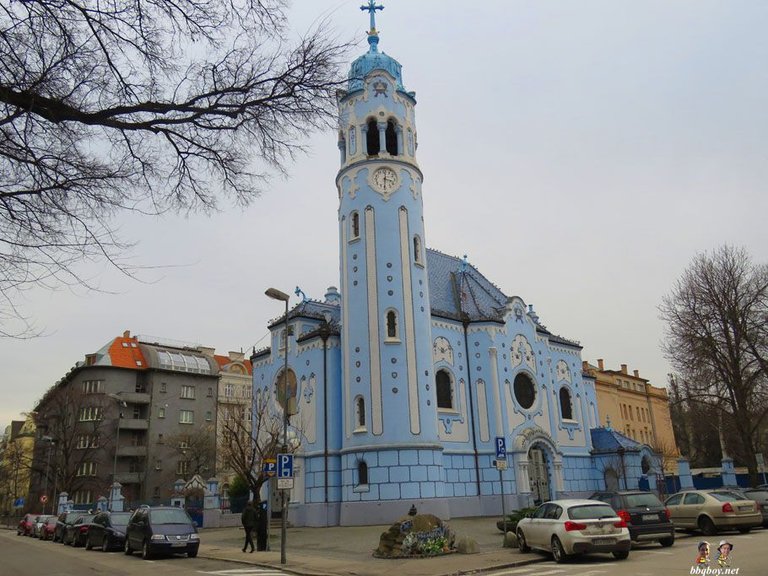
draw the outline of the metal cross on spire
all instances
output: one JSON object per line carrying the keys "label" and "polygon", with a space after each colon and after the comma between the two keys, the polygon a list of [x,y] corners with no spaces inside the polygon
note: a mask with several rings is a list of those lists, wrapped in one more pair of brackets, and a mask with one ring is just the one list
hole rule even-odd
{"label": "metal cross on spire", "polygon": [[376,34],[375,15],[376,10],[383,10],[385,6],[376,4],[375,0],[369,0],[367,5],[360,6],[361,11],[368,11],[370,15],[370,29],[369,34]]}

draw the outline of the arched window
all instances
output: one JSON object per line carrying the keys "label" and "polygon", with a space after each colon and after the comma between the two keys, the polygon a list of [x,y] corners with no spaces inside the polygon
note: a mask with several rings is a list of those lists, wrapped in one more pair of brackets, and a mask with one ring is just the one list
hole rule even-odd
{"label": "arched window", "polygon": [[394,121],[390,119],[387,123],[387,126],[385,134],[386,138],[386,150],[390,155],[394,156],[398,155],[398,146],[396,130]]}
{"label": "arched window", "polygon": [[356,431],[361,430],[365,430],[366,426],[365,401],[362,396],[357,396],[354,403],[355,409],[355,415]]}
{"label": "arched window", "polygon": [[366,461],[360,460],[357,467],[358,477],[358,485],[368,485],[368,467]]}
{"label": "arched window", "polygon": [[453,400],[452,379],[448,371],[442,369],[437,371],[435,376],[436,384],[437,406],[440,409],[453,409],[455,408]]}
{"label": "arched window", "polygon": [[536,389],[531,377],[522,372],[517,374],[514,380],[513,387],[515,399],[520,406],[525,409],[530,409],[533,405],[536,398]]}
{"label": "arched window", "polygon": [[366,136],[367,154],[371,156],[379,155],[380,149],[379,132],[376,120],[372,119],[367,123],[367,132]]}
{"label": "arched window", "polygon": [[573,420],[571,397],[569,390],[565,387],[562,387],[559,392],[561,418],[565,420]]}
{"label": "arched window", "polygon": [[389,310],[386,314],[386,322],[387,340],[394,340],[398,339],[398,333],[399,329],[397,317],[397,312],[394,310]]}
{"label": "arched window", "polygon": [[350,235],[351,239],[359,238],[360,234],[360,220],[358,211],[352,211],[350,219]]}
{"label": "arched window", "polygon": [[421,265],[422,261],[421,252],[422,254],[421,240],[419,236],[415,235],[413,239],[414,262]]}
{"label": "arched window", "polygon": [[340,160],[342,164],[346,162],[346,150],[347,152],[346,141],[343,132],[339,132],[338,143],[338,147],[340,151]]}

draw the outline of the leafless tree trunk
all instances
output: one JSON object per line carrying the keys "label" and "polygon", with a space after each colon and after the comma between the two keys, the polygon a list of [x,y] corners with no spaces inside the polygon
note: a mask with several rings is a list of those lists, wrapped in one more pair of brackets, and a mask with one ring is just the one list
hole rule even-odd
{"label": "leafless tree trunk", "polygon": [[755,454],[759,449],[759,431],[763,429],[768,411],[768,382],[765,368],[768,345],[765,326],[768,315],[768,265],[754,264],[745,250],[724,246],[711,253],[697,256],[660,305],[661,318],[666,322],[665,353],[686,383],[685,400],[692,405],[707,405],[722,413],[724,425],[733,428],[738,444],[735,451],[749,470],[752,483],[758,481]]}
{"label": "leafless tree trunk", "polygon": [[6,2],[0,6],[0,336],[29,334],[30,324],[15,331],[10,326],[12,319],[26,320],[16,307],[18,292],[32,286],[91,285],[77,270],[80,262],[104,258],[129,275],[133,273],[122,252],[130,245],[117,237],[112,217],[124,209],[148,214],[216,208],[218,196],[227,195],[243,205],[255,198],[270,172],[283,173],[309,131],[332,124],[341,61],[347,46],[334,40],[323,23],[296,42],[288,42],[284,0],[179,0],[173,3],[154,0],[27,0]]}

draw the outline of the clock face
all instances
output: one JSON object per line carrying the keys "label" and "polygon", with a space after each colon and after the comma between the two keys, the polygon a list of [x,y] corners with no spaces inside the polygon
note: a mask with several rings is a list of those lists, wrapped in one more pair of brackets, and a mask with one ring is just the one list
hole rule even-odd
{"label": "clock face", "polygon": [[396,172],[392,168],[384,167],[376,170],[373,175],[372,181],[375,188],[381,192],[391,192],[397,188],[398,184],[398,177]]}

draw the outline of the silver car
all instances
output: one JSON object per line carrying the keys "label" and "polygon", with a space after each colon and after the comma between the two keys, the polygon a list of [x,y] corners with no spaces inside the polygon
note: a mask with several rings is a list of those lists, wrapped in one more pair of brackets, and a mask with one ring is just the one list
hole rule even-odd
{"label": "silver car", "polygon": [[569,499],[551,501],[540,505],[530,517],[521,519],[517,526],[517,534],[520,552],[526,553],[532,548],[551,552],[556,562],[561,563],[567,561],[571,555],[596,552],[611,553],[617,559],[624,559],[628,557],[631,545],[630,535],[626,524],[608,504],[594,500]]}

